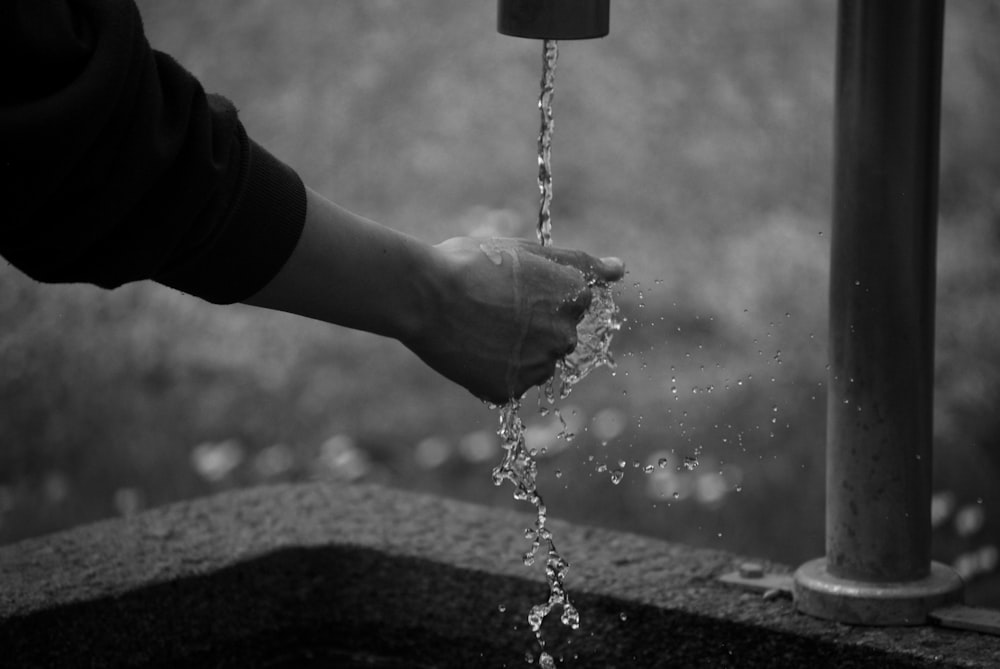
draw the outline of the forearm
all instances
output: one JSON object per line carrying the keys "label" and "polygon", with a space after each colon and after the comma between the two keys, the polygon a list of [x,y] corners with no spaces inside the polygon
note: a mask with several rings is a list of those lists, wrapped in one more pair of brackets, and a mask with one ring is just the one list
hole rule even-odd
{"label": "forearm", "polygon": [[437,308],[436,294],[441,278],[441,265],[434,247],[412,237],[365,219],[342,208],[308,188],[305,225],[299,242],[285,265],[266,287],[247,300],[249,304],[279,310],[406,341],[415,337]]}

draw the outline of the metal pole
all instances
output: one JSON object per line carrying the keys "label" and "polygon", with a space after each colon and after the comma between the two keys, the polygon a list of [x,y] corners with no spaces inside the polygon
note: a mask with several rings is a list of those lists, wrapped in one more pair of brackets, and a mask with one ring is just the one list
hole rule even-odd
{"label": "metal pole", "polygon": [[840,0],[838,23],[834,193],[830,288],[830,370],[827,421],[827,475],[826,558],[804,564],[796,574],[796,599],[799,609],[816,616],[860,624],[923,624],[930,609],[962,598],[962,584],[955,572],[930,560],[930,528],[935,270],[939,121],[943,18],[943,0]]}

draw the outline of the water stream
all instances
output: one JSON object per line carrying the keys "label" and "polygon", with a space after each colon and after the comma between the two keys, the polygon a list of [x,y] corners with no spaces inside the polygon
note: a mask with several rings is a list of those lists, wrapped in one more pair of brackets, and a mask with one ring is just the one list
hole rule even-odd
{"label": "water stream", "polygon": [[552,246],[551,226],[551,205],[553,194],[551,162],[551,151],[552,135],[554,127],[552,105],[554,95],[555,73],[558,54],[558,41],[546,39],[543,43],[543,64],[538,105],[540,117],[540,130],[537,144],[538,156],[538,186],[540,193],[540,201],[537,225],[537,236],[541,246]]}
{"label": "water stream", "polygon": [[[536,486],[538,467],[536,449],[529,448],[525,439],[525,427],[520,415],[521,399],[513,399],[499,409],[499,434],[503,450],[503,460],[493,471],[493,482],[499,486],[507,479],[514,488],[514,499],[531,503],[537,511],[534,527],[525,529],[525,538],[532,543],[523,556],[525,566],[533,565],[543,544],[546,552],[545,570],[549,593],[547,600],[532,607],[526,618],[540,646],[539,665],[543,669],[554,669],[556,660],[546,651],[541,629],[545,618],[557,607],[561,607],[560,621],[575,630],[580,626],[580,614],[571,602],[565,587],[565,578],[569,565],[556,548],[551,532],[546,526],[547,508]],[[590,287],[592,294],[591,305],[577,328],[577,345],[573,352],[558,362],[555,376],[541,390],[549,405],[568,396],[574,385],[600,366],[614,367],[610,346],[613,335],[621,326],[610,286],[592,281]],[[542,246],[552,246],[551,206],[553,193],[551,159],[554,83],[558,46],[556,40],[544,40],[543,45],[543,63],[539,101],[540,127],[538,142],[538,183],[540,199],[537,227],[538,240]],[[545,416],[550,409],[540,404],[540,412]],[[571,439],[564,429],[559,438]]]}

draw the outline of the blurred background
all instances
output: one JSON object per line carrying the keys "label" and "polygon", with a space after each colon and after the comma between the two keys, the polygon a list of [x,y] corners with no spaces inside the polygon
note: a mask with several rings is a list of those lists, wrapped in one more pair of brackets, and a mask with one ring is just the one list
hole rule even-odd
{"label": "blurred background", "polygon": [[[630,270],[617,295],[626,322],[614,345],[619,367],[595,372],[558,406],[576,438],[559,440],[557,419],[538,415],[533,392],[526,400],[530,445],[543,450],[538,483],[552,516],[795,564],[823,554],[823,486],[827,275],[831,178],[835,3],[830,0],[620,0],[613,3],[611,36],[603,40],[561,44],[556,78],[553,223],[555,244],[624,257]],[[216,307],[149,282],[107,292],[83,285],[41,286],[0,262],[0,544],[239,486],[318,479],[364,481],[529,511],[490,480],[500,456],[495,413],[430,371],[396,342],[249,306]],[[150,41],[236,103],[250,134],[299,171],[305,182],[349,209],[434,243],[455,235],[532,236],[537,204],[535,148],[541,43],[497,35],[493,0],[408,1],[146,0],[139,2]],[[969,602],[1000,606],[1000,336],[1000,42],[1000,1],[953,0],[947,5],[942,122],[935,431],[934,555],[970,579]]]}

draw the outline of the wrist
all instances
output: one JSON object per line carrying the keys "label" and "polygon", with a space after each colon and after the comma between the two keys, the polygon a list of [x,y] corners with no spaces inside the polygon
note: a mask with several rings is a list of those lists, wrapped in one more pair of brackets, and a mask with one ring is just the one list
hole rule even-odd
{"label": "wrist", "polygon": [[393,331],[388,334],[406,344],[432,336],[435,324],[440,323],[445,313],[454,282],[454,273],[450,268],[446,255],[437,247],[413,240],[407,265],[400,276],[399,294],[401,298],[394,312]]}
{"label": "wrist", "polygon": [[447,302],[443,287],[444,266],[434,246],[351,213],[308,189],[306,218],[302,236],[285,265],[268,285],[246,301],[251,304],[289,312],[339,325],[405,341],[424,335]]}

